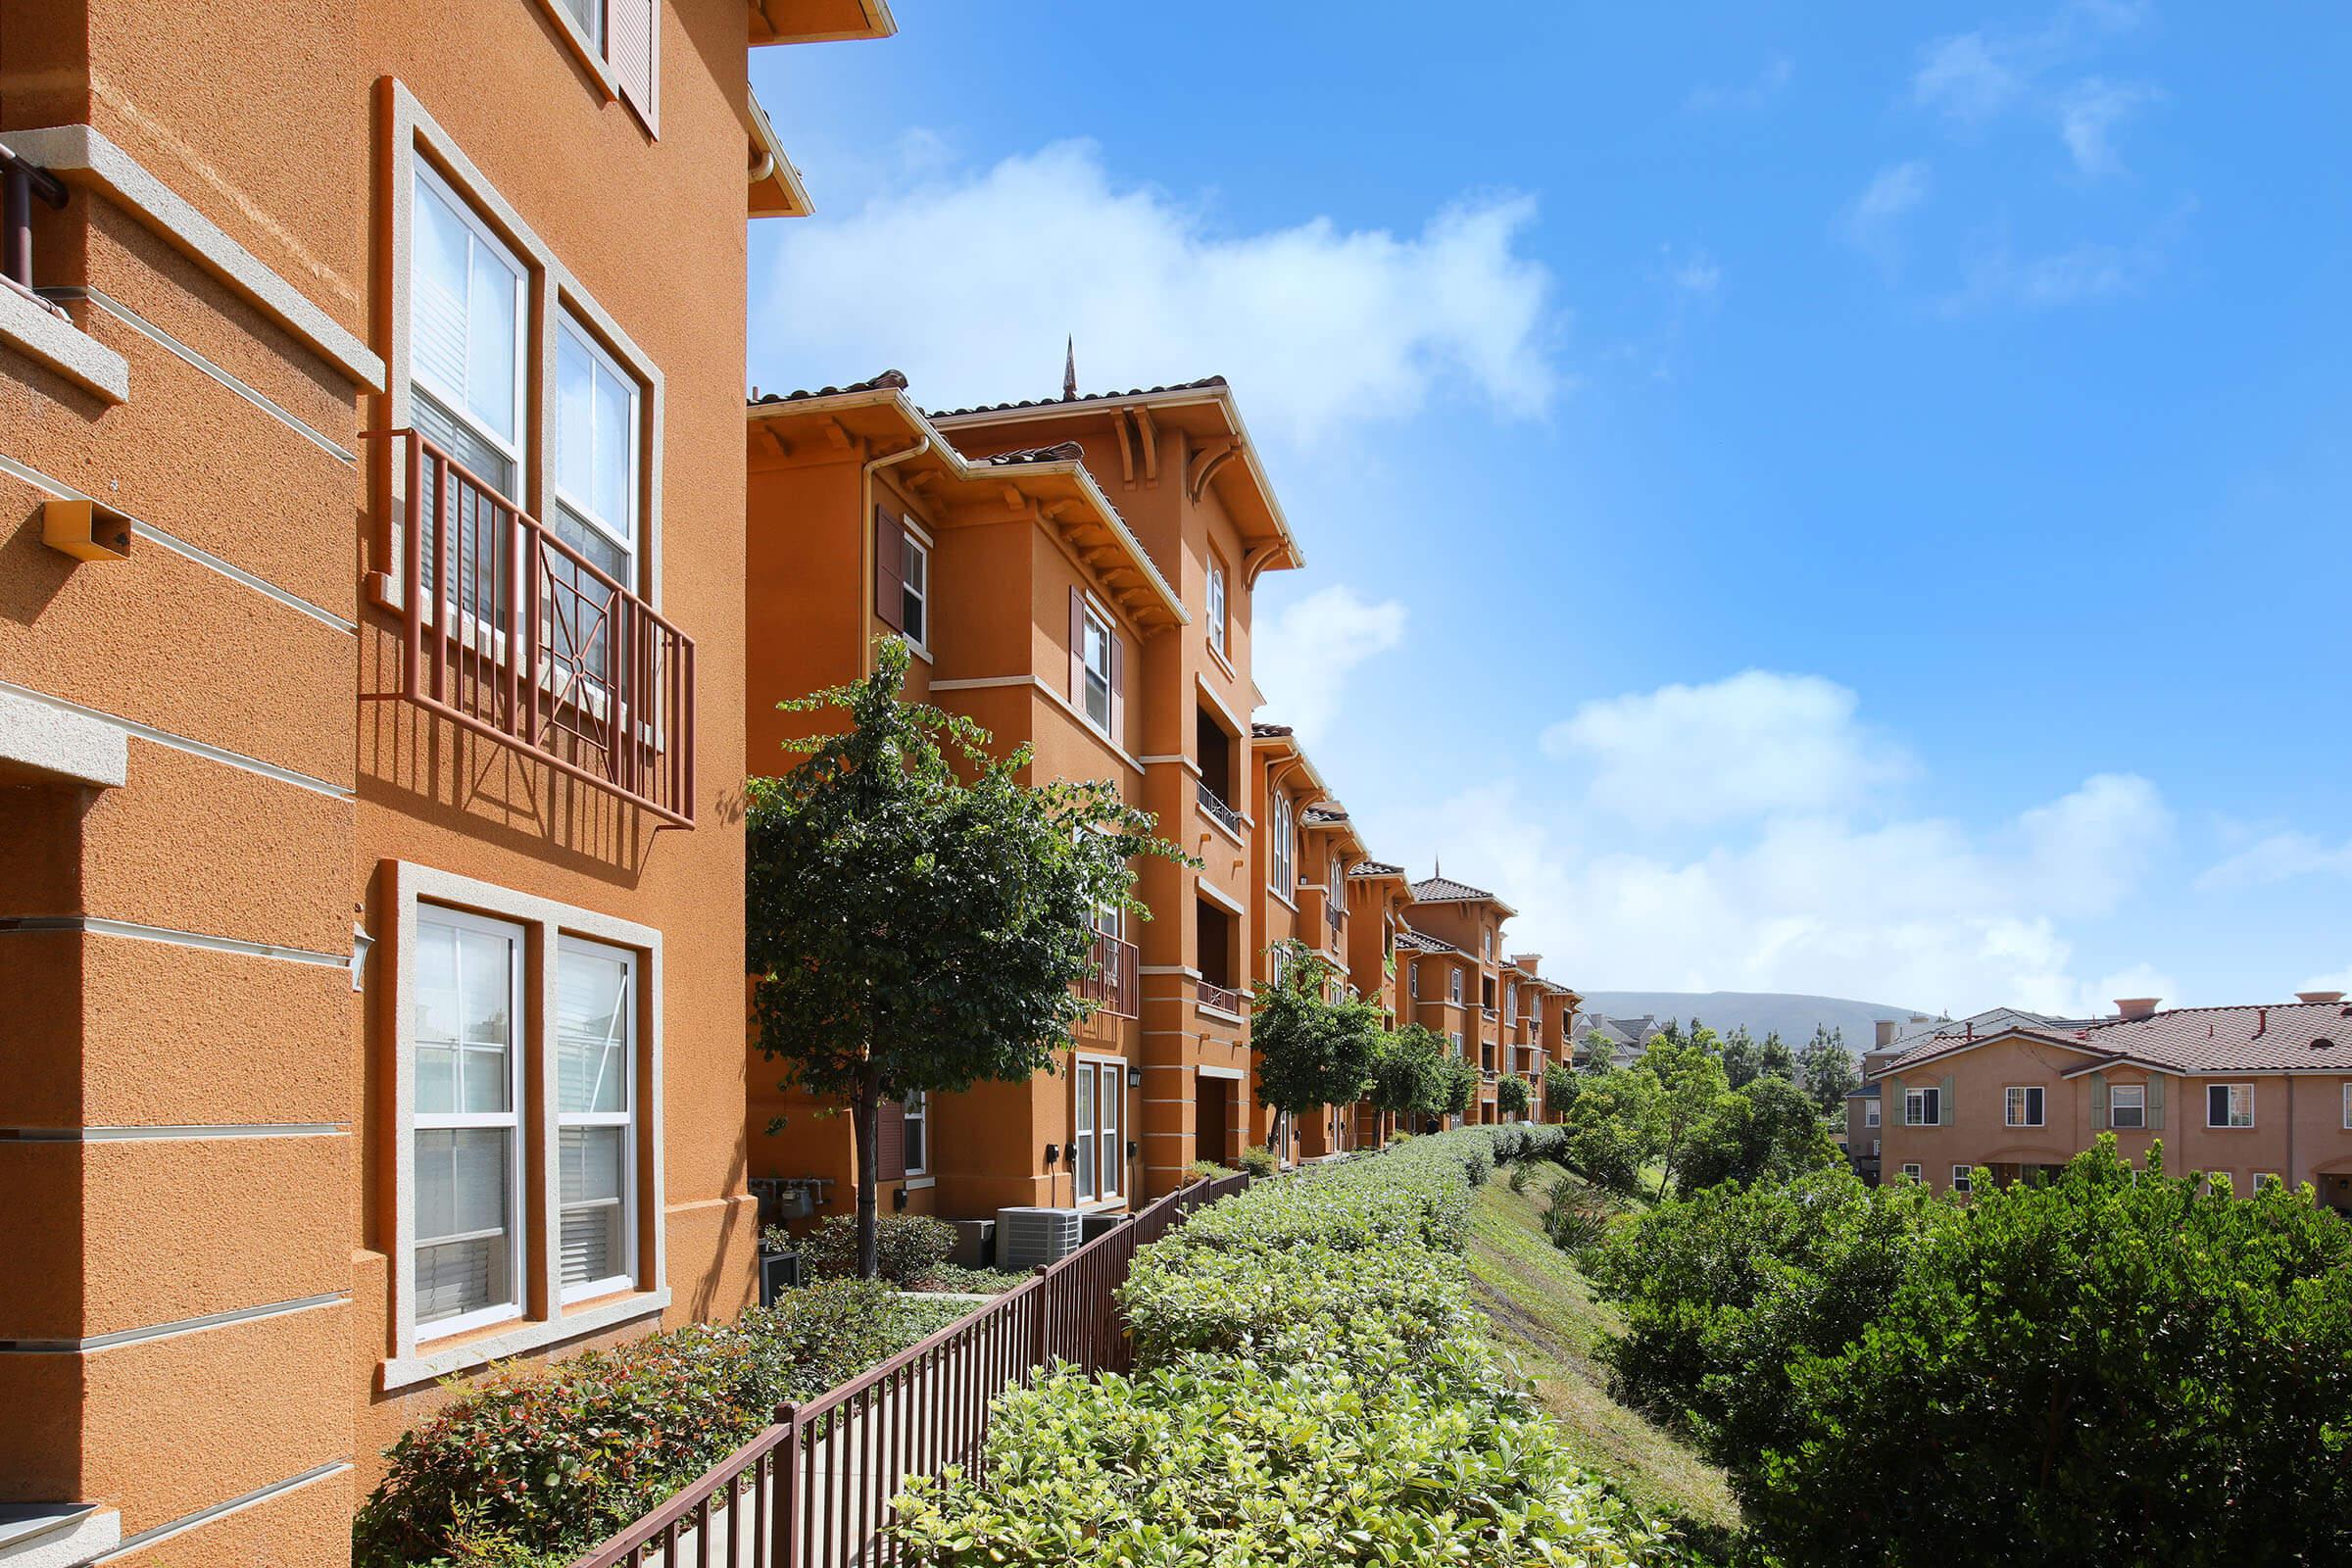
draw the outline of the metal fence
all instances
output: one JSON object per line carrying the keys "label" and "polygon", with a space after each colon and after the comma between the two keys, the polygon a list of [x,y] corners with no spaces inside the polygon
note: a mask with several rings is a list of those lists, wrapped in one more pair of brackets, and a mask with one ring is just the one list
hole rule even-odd
{"label": "metal fence", "polygon": [[1113,1298],[1138,1250],[1179,1224],[1189,1212],[1242,1189],[1247,1175],[1193,1185],[1168,1195],[954,1324],[811,1401],[780,1407],[773,1423],[667,1502],[576,1561],[572,1568],[844,1568],[906,1561],[889,1530],[893,1499],[909,1478],[938,1474],[953,1464],[978,1472],[993,1400],[1009,1386],[1029,1384],[1037,1370],[1058,1359],[1089,1371],[1125,1371],[1132,1350]]}

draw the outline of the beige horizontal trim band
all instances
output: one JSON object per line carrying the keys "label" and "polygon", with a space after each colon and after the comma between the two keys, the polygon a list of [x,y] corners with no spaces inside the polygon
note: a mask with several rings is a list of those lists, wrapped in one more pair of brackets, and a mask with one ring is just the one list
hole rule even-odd
{"label": "beige horizontal trim band", "polygon": [[286,1124],[194,1124],[139,1126],[104,1126],[74,1128],[0,1127],[0,1142],[54,1143],[89,1143],[153,1140],[170,1141],[272,1138],[349,1137],[349,1123],[290,1123]]}
{"label": "beige horizontal trim band", "polygon": [[1197,979],[1200,978],[1200,971],[1194,967],[1183,965],[1138,965],[1138,973],[1147,976],[1174,975]]}
{"label": "beige horizontal trim band", "polygon": [[84,299],[270,415],[327,453],[356,467],[358,455],[337,443],[236,375],[99,289],[79,286],[43,290],[44,298]]}
{"label": "beige horizontal trim band", "polygon": [[79,123],[9,131],[8,144],[18,154],[73,184],[101,191],[135,215],[244,298],[371,392],[386,390],[384,361],[300,291],[94,127]]}
{"label": "beige horizontal trim band", "polygon": [[347,802],[355,800],[355,791],[309,774],[157,728],[59,697],[0,680],[0,692],[36,702],[67,713],[104,723],[128,735]]}
{"label": "beige horizontal trim band", "polygon": [[0,933],[65,930],[182,946],[248,956],[265,957],[347,970],[352,966],[350,955],[335,955],[85,915],[0,918]]}
{"label": "beige horizontal trim band", "polygon": [[536,1349],[594,1334],[637,1319],[660,1316],[671,1304],[671,1290],[663,1286],[555,1318],[520,1321],[490,1337],[464,1339],[440,1348],[419,1348],[414,1355],[385,1358],[381,1363],[381,1390],[389,1393]]}
{"label": "beige horizontal trim band", "polygon": [[[219,573],[281,605],[345,633],[357,635],[357,623],[336,614],[159,527],[123,513],[130,525],[131,532]],[[90,501],[117,513],[121,510],[11,457],[0,453],[0,468],[62,499]]]}
{"label": "beige horizontal trim band", "polygon": [[124,358],[81,330],[76,324],[14,288],[0,289],[0,342],[53,370],[109,404],[122,404],[129,396],[128,368]]}
{"label": "beige horizontal trim band", "polygon": [[349,1304],[350,1292],[335,1292],[77,1339],[0,1339],[0,1353],[54,1354],[87,1353],[133,1344],[175,1337],[339,1304]]}
{"label": "beige horizontal trim band", "polygon": [[1201,1064],[1195,1068],[1200,1077],[1233,1081],[1243,1080],[1246,1076],[1245,1069]]}
{"label": "beige horizontal trim band", "polygon": [[149,1546],[202,1525],[355,1468],[350,1460],[336,1459],[282,1481],[273,1483],[130,1537],[102,1554],[86,1559],[91,1568],[115,1561],[137,1549]]}

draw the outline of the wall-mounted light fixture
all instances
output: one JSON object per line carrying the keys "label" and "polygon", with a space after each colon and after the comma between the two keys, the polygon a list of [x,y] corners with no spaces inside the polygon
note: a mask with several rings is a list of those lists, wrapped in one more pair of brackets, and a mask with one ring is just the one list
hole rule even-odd
{"label": "wall-mounted light fixture", "polygon": [[1059,1162],[1060,1154],[1060,1145],[1050,1143],[1045,1146],[1044,1162],[1049,1168]]}
{"label": "wall-mounted light fixture", "polygon": [[1140,1151],[1140,1144],[1134,1140],[1129,1140],[1126,1145],[1126,1153],[1129,1160],[1138,1157]]}
{"label": "wall-mounted light fixture", "polygon": [[1139,1065],[1131,1065],[1127,1072],[1127,1084],[1130,1089],[1138,1089],[1144,1086],[1144,1069]]}
{"label": "wall-mounted light fixture", "polygon": [[909,1200],[909,1193],[904,1185],[894,1188],[892,1200],[894,1211],[903,1211],[907,1207]]}

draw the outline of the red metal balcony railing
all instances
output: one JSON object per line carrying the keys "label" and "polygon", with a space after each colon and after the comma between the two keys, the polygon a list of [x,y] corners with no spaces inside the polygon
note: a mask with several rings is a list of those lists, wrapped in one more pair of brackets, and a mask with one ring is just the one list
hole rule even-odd
{"label": "red metal balcony railing", "polygon": [[1242,1007],[1241,994],[1232,989],[1216,985],[1204,978],[1197,982],[1197,997],[1200,1004],[1220,1009],[1229,1013],[1240,1014]]}
{"label": "red metal balcony railing", "polygon": [[406,484],[396,509],[402,530],[390,572],[404,625],[400,695],[473,733],[514,746],[567,776],[629,801],[671,826],[694,826],[695,644],[629,588],[599,568],[433,442],[412,429],[388,432]]}
{"label": "red metal balcony railing", "polygon": [[1097,973],[1078,984],[1080,997],[1098,1004],[1102,1012],[1124,1017],[1140,1017],[1140,987],[1139,955],[1136,945],[1099,933],[1095,939],[1092,956]]}
{"label": "red metal balcony railing", "polygon": [[1204,779],[1197,780],[1197,797],[1201,807],[1230,832],[1238,837],[1242,834],[1244,825],[1240,815]]}

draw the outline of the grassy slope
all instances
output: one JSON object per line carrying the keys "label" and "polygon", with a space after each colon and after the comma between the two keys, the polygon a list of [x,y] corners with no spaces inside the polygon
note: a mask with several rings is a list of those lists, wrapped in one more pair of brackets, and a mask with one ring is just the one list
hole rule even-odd
{"label": "grassy slope", "polygon": [[1535,1381],[1541,1399],[1593,1470],[1611,1477],[1628,1496],[1646,1509],[1682,1516],[1706,1530],[1737,1531],[1740,1511],[1723,1474],[1669,1433],[1608,1396],[1605,1370],[1589,1353],[1595,1337],[1616,1325],[1615,1309],[1596,1299],[1566,1254],[1549,1244],[1541,1227],[1544,1189],[1554,1171],[1540,1166],[1523,1196],[1510,1193],[1503,1169],[1477,1194],[1469,1261],[1496,1343]]}

